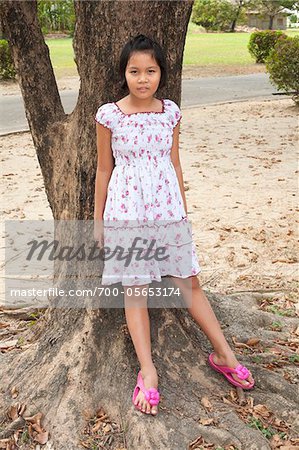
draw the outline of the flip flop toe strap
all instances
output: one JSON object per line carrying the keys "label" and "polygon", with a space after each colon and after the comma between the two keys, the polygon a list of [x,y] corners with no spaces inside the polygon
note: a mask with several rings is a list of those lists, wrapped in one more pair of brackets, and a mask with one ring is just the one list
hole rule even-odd
{"label": "flip flop toe strap", "polygon": [[146,390],[145,395],[145,399],[152,405],[156,405],[159,403],[160,397],[159,393],[156,388],[151,388],[148,390]]}
{"label": "flip flop toe strap", "polygon": [[236,367],[236,368],[231,371],[235,373],[236,373],[239,379],[244,380],[248,378],[249,376],[249,370],[244,366],[240,364]]}

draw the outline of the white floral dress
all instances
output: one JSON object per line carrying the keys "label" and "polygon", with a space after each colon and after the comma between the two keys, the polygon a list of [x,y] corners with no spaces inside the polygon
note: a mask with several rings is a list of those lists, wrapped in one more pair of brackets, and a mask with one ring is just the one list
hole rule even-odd
{"label": "white floral dress", "polygon": [[[189,222],[186,216],[177,176],[170,157],[173,137],[173,130],[182,117],[180,109],[176,103],[169,99],[161,99],[162,112],[140,112],[125,114],[115,102],[106,103],[99,107],[96,113],[95,120],[111,130],[111,143],[115,164],[107,189],[107,196],[103,215],[104,225],[104,245],[121,245],[125,256],[129,253],[125,244],[131,244],[137,235],[140,241],[152,243],[152,252],[162,247],[167,249],[167,257],[137,260],[131,259],[130,264],[125,264],[125,260],[116,257],[105,260],[101,284],[108,285],[119,282],[127,286],[141,285],[150,283],[154,280],[161,281],[161,277],[169,275],[185,278],[201,272]],[[142,256],[146,253],[145,246],[143,251]]]}

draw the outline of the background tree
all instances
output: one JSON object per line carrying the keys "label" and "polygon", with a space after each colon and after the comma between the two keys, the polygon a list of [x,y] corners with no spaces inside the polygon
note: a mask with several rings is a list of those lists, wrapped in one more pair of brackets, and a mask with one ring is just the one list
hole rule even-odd
{"label": "background tree", "polygon": [[192,22],[198,25],[204,27],[208,31],[225,31],[229,29],[231,24],[232,18],[234,16],[236,8],[230,0],[195,0],[192,13]]}
{"label": "background tree", "polygon": [[38,0],[38,18],[42,28],[43,33],[56,32],[68,32],[72,34],[74,30],[75,20],[74,4],[73,0],[57,0],[53,1],[45,0]]}
{"label": "background tree", "polygon": [[[246,421],[240,409],[235,392],[224,401],[223,396],[229,388],[218,374],[212,373],[205,360],[211,347],[185,309],[150,309],[153,343],[153,357],[158,368],[162,398],[159,418],[140,416],[133,408],[131,397],[136,380],[138,364],[132,342],[125,325],[125,318],[123,309],[91,309],[90,305],[83,303],[81,308],[58,309],[54,299],[28,336],[30,346],[17,352],[6,352],[1,370],[1,398],[2,412],[14,402],[11,394],[13,386],[19,390],[18,402],[27,404],[27,416],[40,411],[45,415],[44,427],[50,432],[50,439],[56,450],[82,449],[78,443],[79,435],[85,424],[85,412],[94,412],[102,406],[114,422],[122,423],[125,433],[125,440],[127,449],[182,449],[200,436],[223,447],[231,443],[237,448],[270,448],[268,441],[260,430],[246,425],[250,420],[247,416],[262,410],[254,409],[249,399]],[[180,105],[182,63],[185,38],[193,2],[153,1],[75,1],[76,24],[73,43],[78,72],[81,82],[77,104],[71,114],[65,114],[61,101],[49,55],[37,17],[37,3],[33,1],[3,1],[1,5],[1,24],[10,43],[14,62],[17,72],[31,134],[41,168],[48,200],[55,220],[93,220],[94,189],[97,155],[94,116],[99,104],[114,101],[124,95],[119,86],[117,64],[121,48],[127,39],[139,33],[149,34],[159,41],[168,55],[169,71],[169,84],[157,96],[171,98]],[[246,343],[249,337],[258,336],[246,349],[260,341],[265,346],[269,345],[269,332],[265,329],[273,320],[272,315],[259,310],[254,299],[222,298],[209,293],[209,298],[234,347],[233,336]],[[257,392],[252,394],[255,403],[267,404],[281,425],[284,420],[294,424],[296,388],[275,371],[270,371],[261,365],[254,367],[254,362],[243,355],[242,362],[251,366],[257,380]],[[282,318],[285,329],[293,329],[295,318]],[[0,437],[6,435],[15,431],[1,429]]]}
{"label": "background tree", "polygon": [[269,25],[268,27],[271,31],[273,28],[273,22],[275,17],[279,14],[284,11],[285,8],[292,10],[292,9],[296,9],[296,5],[298,5],[298,2],[293,0],[257,0],[257,6],[261,13],[261,15],[266,15],[264,16],[269,17]]}
{"label": "background tree", "polygon": [[246,10],[253,7],[255,3],[255,0],[232,0],[232,2],[235,7],[232,17],[232,19],[230,31],[233,32],[235,31],[235,28],[239,18],[243,10]]}

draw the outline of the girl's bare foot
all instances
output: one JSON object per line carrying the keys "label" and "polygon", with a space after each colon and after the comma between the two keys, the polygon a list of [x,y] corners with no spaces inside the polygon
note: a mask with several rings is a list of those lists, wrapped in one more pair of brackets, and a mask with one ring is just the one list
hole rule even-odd
{"label": "girl's bare foot", "polygon": [[[154,366],[147,368],[141,368],[141,372],[145,388],[148,389],[152,387],[157,389],[158,385],[158,377],[156,369]],[[138,407],[144,412],[148,414],[156,415],[158,411],[158,405],[151,405],[145,398],[143,393],[140,389],[135,400],[135,405]]]}
{"label": "girl's bare foot", "polygon": [[[225,355],[221,355],[214,351],[213,358],[214,363],[221,366],[222,365],[234,368],[239,364],[240,364],[236,358],[233,352],[229,353]],[[253,378],[250,371],[249,372],[249,376],[247,380],[242,380],[236,375],[238,374],[232,373],[230,374],[235,380],[241,383],[246,386],[247,385],[252,383],[253,382]]]}

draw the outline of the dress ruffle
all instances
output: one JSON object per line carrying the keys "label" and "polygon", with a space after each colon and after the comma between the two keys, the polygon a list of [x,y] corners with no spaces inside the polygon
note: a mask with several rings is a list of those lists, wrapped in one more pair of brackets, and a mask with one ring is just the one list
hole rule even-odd
{"label": "dress ruffle", "polygon": [[[151,221],[144,223],[137,221],[108,221],[104,221],[104,246],[108,250],[105,261],[104,270],[102,276],[102,284],[108,285],[120,282],[124,286],[136,286],[150,283],[154,280],[161,282],[163,276],[173,276],[184,278],[198,274],[201,270],[197,260],[195,247],[192,237],[191,224],[184,216],[181,220],[171,221]],[[116,253],[116,247],[121,253]]]}

